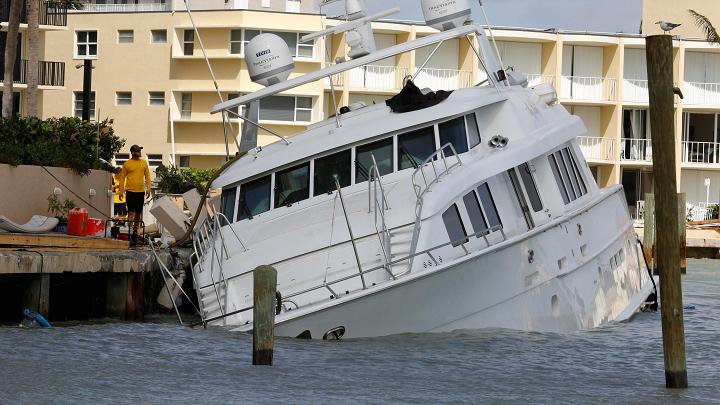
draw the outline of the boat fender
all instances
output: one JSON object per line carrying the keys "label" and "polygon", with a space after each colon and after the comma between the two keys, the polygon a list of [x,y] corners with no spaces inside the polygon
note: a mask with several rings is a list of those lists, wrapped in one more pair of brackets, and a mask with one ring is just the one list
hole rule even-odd
{"label": "boat fender", "polygon": [[279,292],[281,291],[276,291],[276,303],[275,314],[278,315],[281,313],[282,309],[282,294]]}
{"label": "boat fender", "polygon": [[52,327],[52,325],[40,314],[27,308],[26,307],[23,311],[24,318],[20,325],[23,327],[31,327],[37,324],[43,327]]}

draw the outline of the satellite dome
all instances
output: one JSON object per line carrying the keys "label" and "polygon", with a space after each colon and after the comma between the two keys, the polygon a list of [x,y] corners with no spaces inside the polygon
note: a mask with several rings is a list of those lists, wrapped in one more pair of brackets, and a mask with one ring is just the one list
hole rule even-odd
{"label": "satellite dome", "polygon": [[245,49],[245,57],[251,81],[266,86],[274,85],[286,80],[295,67],[291,53],[285,41],[277,35],[265,33],[254,37],[248,44]]}
{"label": "satellite dome", "polygon": [[422,0],[421,5],[426,24],[441,31],[444,31],[460,27],[468,20],[471,14],[471,10],[469,0]]}

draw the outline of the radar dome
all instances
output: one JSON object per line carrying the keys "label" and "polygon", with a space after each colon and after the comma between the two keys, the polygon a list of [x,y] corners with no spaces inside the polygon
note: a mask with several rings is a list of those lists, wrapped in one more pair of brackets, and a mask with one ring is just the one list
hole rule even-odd
{"label": "radar dome", "polygon": [[460,27],[468,20],[471,14],[471,10],[469,0],[422,0],[421,5],[426,24],[441,31],[444,31]]}
{"label": "radar dome", "polygon": [[248,44],[245,49],[245,57],[251,81],[265,86],[269,86],[286,80],[295,67],[291,53],[285,41],[277,35],[265,33],[254,37]]}

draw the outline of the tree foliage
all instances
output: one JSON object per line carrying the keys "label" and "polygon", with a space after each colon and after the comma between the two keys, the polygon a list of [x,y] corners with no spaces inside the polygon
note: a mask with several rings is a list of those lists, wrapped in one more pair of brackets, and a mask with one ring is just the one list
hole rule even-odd
{"label": "tree foliage", "polygon": [[695,10],[689,9],[688,11],[692,16],[695,20],[696,26],[702,30],[705,35],[707,42],[713,43],[720,46],[720,36],[715,28],[708,18],[703,15],[696,12]]}
{"label": "tree foliage", "polygon": [[209,181],[218,169],[178,168],[172,165],[168,167],[161,165],[156,169],[156,173],[158,184],[158,190],[163,193],[174,194],[181,194],[193,188],[197,188],[202,195],[207,190]]}
{"label": "tree foliage", "polygon": [[113,121],[109,119],[96,123],[87,122],[74,117],[51,118],[44,120],[34,117],[16,117],[0,119],[0,162],[12,165],[37,165],[69,168],[80,174],[86,174],[92,169],[112,170],[108,163],[124,145],[125,141],[116,136],[112,127]]}

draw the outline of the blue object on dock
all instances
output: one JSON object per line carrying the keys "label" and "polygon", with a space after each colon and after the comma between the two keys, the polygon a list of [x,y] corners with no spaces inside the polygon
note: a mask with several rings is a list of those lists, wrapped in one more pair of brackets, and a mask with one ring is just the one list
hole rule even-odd
{"label": "blue object on dock", "polygon": [[31,326],[34,321],[42,327],[52,327],[52,325],[40,314],[27,308],[26,307],[23,311],[24,318],[23,323],[28,322]]}

